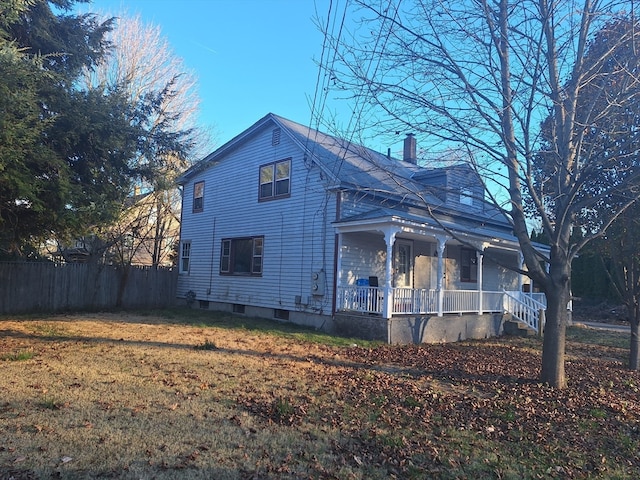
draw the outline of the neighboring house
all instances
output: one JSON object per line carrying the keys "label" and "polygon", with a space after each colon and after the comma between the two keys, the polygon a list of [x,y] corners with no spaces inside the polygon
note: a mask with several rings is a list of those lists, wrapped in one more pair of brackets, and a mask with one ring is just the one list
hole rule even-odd
{"label": "neighboring house", "polygon": [[[534,328],[541,305],[530,295],[523,295],[522,276],[514,271],[522,266],[519,244],[503,214],[484,200],[482,181],[467,165],[432,168],[417,165],[415,137],[406,137],[402,161],[279,117],[269,114],[185,172],[178,180],[183,189],[178,296],[201,307],[278,319],[359,337],[379,339],[394,343],[459,340],[501,334],[505,304],[519,317],[526,317]],[[533,308],[521,313],[523,301]],[[504,290],[513,292],[507,299]]]}
{"label": "neighboring house", "polygon": [[119,222],[115,223],[109,233],[113,240],[113,244],[110,248],[108,253],[112,262],[142,266],[156,266],[169,267],[174,265],[180,229],[179,210],[179,193],[170,190],[157,192],[151,191],[143,193],[136,191],[135,195],[127,199]]}
{"label": "neighboring house", "polygon": [[66,245],[54,244],[53,254],[50,254],[50,249],[45,249],[45,254],[49,254],[55,261],[63,261],[67,263],[86,263],[90,256],[90,242],[84,237],[73,240],[73,245]]}
{"label": "neighboring house", "polygon": [[44,252],[54,259],[70,263],[87,263],[92,255],[105,264],[170,267],[174,265],[180,230],[179,211],[180,200],[176,191],[149,192],[141,193],[137,188],[134,193],[125,200],[120,217],[101,233],[99,237],[92,235],[75,239],[71,244],[55,244],[46,246]]}

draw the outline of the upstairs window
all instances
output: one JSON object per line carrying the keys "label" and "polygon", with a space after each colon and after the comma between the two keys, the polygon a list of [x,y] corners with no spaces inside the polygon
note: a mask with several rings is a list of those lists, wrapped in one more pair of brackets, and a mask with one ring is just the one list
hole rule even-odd
{"label": "upstairs window", "polygon": [[259,177],[259,201],[281,198],[285,198],[290,196],[290,182],[291,158],[261,166]]}
{"label": "upstairs window", "polygon": [[472,206],[473,204],[473,191],[469,188],[462,188],[460,192],[460,203],[464,205]]}
{"label": "upstairs window", "polygon": [[472,249],[463,248],[461,249],[460,268],[460,282],[477,282],[477,275],[478,271],[477,264],[477,258],[476,251]]}
{"label": "upstairs window", "polygon": [[262,274],[263,262],[263,251],[264,237],[251,237],[245,238],[222,239],[220,269],[221,274],[232,275],[238,275],[259,276]]}
{"label": "upstairs window", "polygon": [[199,181],[194,184],[193,199],[193,213],[203,212],[204,190],[204,181]]}

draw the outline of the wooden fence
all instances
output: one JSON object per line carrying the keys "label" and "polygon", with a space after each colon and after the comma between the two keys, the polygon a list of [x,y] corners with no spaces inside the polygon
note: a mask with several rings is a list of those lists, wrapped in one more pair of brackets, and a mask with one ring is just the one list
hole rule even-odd
{"label": "wooden fence", "polygon": [[64,264],[29,262],[0,262],[0,314],[93,310],[120,308],[153,308],[166,307],[175,304],[177,276],[176,268],[136,267],[132,266],[127,268],[104,265],[82,264]]}

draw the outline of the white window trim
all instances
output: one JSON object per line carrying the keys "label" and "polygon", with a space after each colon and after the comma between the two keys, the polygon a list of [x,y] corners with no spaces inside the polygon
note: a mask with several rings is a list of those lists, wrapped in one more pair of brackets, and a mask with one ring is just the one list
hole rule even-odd
{"label": "white window trim", "polygon": [[[191,257],[192,259],[191,253],[192,243],[189,239],[181,242],[180,243],[179,272],[181,274],[188,274],[190,270],[191,264]],[[184,262],[185,258],[187,261],[187,269],[184,268]],[[187,247],[186,253],[189,254],[185,256],[185,247]]]}

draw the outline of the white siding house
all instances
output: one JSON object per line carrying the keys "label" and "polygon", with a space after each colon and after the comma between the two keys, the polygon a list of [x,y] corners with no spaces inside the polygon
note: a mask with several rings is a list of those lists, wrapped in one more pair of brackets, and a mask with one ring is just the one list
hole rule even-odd
{"label": "white siding house", "polygon": [[453,340],[501,333],[505,290],[518,298],[522,289],[522,276],[516,272],[522,264],[518,245],[504,216],[484,201],[482,184],[472,170],[462,165],[441,169],[419,166],[415,159],[415,138],[407,137],[403,161],[393,158],[270,114],[187,170],[179,180],[183,194],[178,296],[200,307],[279,319],[362,337],[382,339],[393,343]]}

